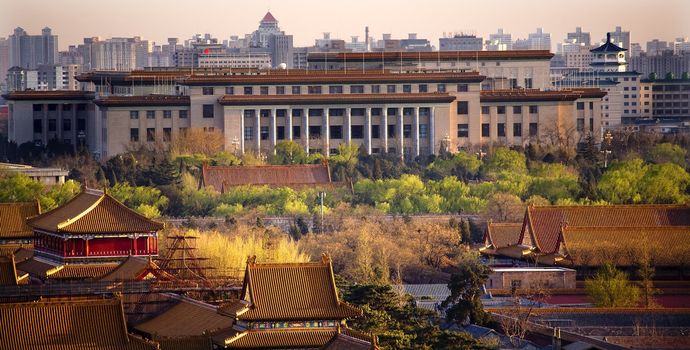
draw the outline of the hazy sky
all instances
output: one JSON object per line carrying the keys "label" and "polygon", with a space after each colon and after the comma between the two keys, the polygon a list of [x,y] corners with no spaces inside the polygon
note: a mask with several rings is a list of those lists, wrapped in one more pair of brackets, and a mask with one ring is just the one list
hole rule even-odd
{"label": "hazy sky", "polygon": [[81,43],[84,37],[139,36],[163,44],[167,37],[189,38],[196,33],[209,33],[220,39],[252,32],[268,9],[279,20],[282,30],[294,35],[295,46],[313,45],[315,38],[320,37],[322,32],[331,32],[333,37],[349,41],[351,35],[358,35],[363,40],[365,24],[369,26],[371,35],[380,40],[381,33],[392,33],[394,38],[407,37],[407,33],[415,32],[438,47],[438,39],[445,32],[472,32],[486,39],[499,28],[513,34],[513,40],[525,37],[538,26],[552,34],[552,45],[562,41],[566,33],[578,26],[592,33],[592,41],[598,41],[618,25],[631,32],[631,40],[645,45],[646,41],[655,38],[667,40],[690,36],[690,0],[497,0],[347,0],[343,1],[307,0],[64,0],[0,0],[0,36],[8,36],[16,26],[21,26],[31,34],[40,33],[41,27],[50,26],[59,37],[60,49],[65,49],[68,45]]}

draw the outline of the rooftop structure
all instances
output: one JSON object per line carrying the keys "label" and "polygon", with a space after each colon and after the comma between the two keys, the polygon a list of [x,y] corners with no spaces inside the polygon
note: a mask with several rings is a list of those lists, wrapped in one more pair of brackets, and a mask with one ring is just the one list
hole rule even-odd
{"label": "rooftop structure", "polygon": [[15,249],[21,247],[31,247],[33,242],[34,235],[32,229],[26,223],[26,219],[40,214],[40,207],[38,201],[32,202],[0,203],[0,248],[7,247],[11,247]]}
{"label": "rooftop structure", "polygon": [[203,186],[212,187],[221,192],[230,187],[246,185],[259,185],[297,187],[314,186],[330,186],[332,183],[328,165],[322,164],[320,165],[277,165],[255,166],[213,166],[203,165],[202,170],[201,181]]}

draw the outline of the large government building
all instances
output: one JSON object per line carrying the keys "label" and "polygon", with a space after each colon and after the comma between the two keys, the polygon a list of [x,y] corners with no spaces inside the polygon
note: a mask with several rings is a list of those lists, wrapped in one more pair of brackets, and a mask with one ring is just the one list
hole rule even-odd
{"label": "large government building", "polygon": [[[342,143],[360,145],[369,154],[389,152],[405,157],[434,154],[443,149],[452,151],[465,147],[487,147],[493,145],[522,145],[532,142],[568,142],[573,146],[590,134],[600,138],[602,128],[601,103],[605,93],[597,89],[566,89],[557,91],[527,88],[536,85],[527,76],[540,69],[530,68],[530,74],[521,69],[519,83],[514,80],[505,88],[497,88],[495,75],[489,88],[483,84],[489,78],[475,71],[425,70],[396,72],[388,70],[282,70],[164,69],[126,72],[91,72],[79,77],[84,91],[20,91],[6,95],[10,105],[9,139],[18,143],[33,142],[44,145],[53,140],[85,146],[96,156],[105,159],[123,152],[133,143],[168,143],[191,128],[222,133],[226,151],[238,153],[248,152],[266,154],[281,140],[295,140],[307,151],[331,155]],[[505,66],[514,62],[505,54],[501,58]],[[536,68],[543,59],[540,55],[533,62]],[[515,58],[529,63],[529,56]]]}

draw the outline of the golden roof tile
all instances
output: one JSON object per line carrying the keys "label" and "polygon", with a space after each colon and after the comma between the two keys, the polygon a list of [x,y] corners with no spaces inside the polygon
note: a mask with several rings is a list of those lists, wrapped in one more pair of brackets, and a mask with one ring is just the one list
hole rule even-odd
{"label": "golden roof tile", "polygon": [[171,338],[196,336],[231,327],[233,322],[232,318],[222,315],[217,312],[217,307],[194,300],[183,298],[176,304],[155,317],[134,327],[138,331],[152,335]]}
{"label": "golden roof tile", "polygon": [[225,188],[244,185],[294,186],[331,185],[331,180],[328,165],[279,165],[257,166],[212,166],[204,165],[202,168],[202,180],[205,186],[211,186],[216,190],[222,192]]}
{"label": "golden roof tile", "polygon": [[7,203],[0,203],[0,238],[33,238],[33,230],[26,223],[26,219],[40,214],[40,208],[37,201],[31,202]]}

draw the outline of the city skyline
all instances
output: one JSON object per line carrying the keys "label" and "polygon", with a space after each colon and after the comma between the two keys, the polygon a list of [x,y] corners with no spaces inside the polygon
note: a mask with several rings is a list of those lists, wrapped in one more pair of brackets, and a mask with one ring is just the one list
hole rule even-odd
{"label": "city skyline", "polygon": [[[40,33],[40,29],[48,25],[59,38],[59,50],[65,50],[67,46],[81,43],[84,37],[100,36],[104,38],[137,36],[163,44],[168,37],[188,38],[197,33],[209,33],[223,41],[230,36],[251,33],[265,13],[270,10],[280,22],[282,29],[295,37],[295,46],[310,46],[325,32],[331,32],[333,37],[349,41],[351,36],[357,35],[364,40],[364,26],[370,26],[370,36],[380,40],[382,34],[391,33],[394,38],[404,38],[409,33],[417,33],[438,48],[438,39],[448,32],[471,32],[486,39],[500,27],[513,35],[513,39],[525,38],[539,26],[552,35],[552,49],[578,26],[591,33],[593,44],[598,42],[618,25],[631,32],[631,42],[643,44],[653,39],[672,40],[677,37],[687,37],[690,33],[690,24],[683,20],[683,13],[690,12],[690,3],[671,0],[654,2],[634,1],[627,3],[627,9],[620,9],[615,4],[590,2],[584,7],[592,10],[582,11],[582,2],[575,4],[555,4],[540,0],[521,2],[517,4],[496,0],[488,4],[465,4],[443,0],[420,6],[406,6],[387,0],[371,4],[356,0],[349,3],[347,8],[334,10],[330,4],[304,0],[285,2],[266,0],[241,6],[209,0],[199,0],[194,8],[172,6],[167,2],[155,0],[142,5],[128,0],[112,4],[106,3],[94,5],[78,0],[56,3],[39,3],[34,0],[8,3],[0,16],[0,35],[7,36],[18,26],[30,33]],[[357,18],[346,23],[333,21],[330,15],[339,10],[338,18]],[[394,7],[396,17],[381,15]],[[109,16],[96,16],[94,11],[108,12]],[[553,13],[567,14],[568,21]],[[501,13],[490,13],[494,8],[502,8]],[[438,8],[444,6],[450,10],[438,12]],[[78,23],[69,19],[80,15]],[[309,18],[309,24],[303,25],[304,18]],[[467,15],[476,12],[481,16]]]}

